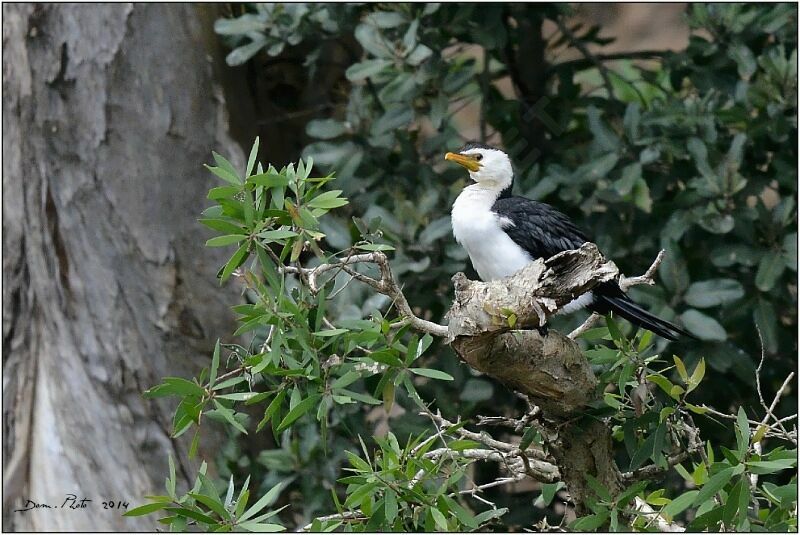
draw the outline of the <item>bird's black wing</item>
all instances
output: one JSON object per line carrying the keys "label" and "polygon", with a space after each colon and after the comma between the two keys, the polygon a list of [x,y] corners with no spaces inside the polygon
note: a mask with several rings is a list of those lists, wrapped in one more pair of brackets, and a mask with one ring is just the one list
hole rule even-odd
{"label": "bird's black wing", "polygon": [[[510,223],[503,226],[503,230],[518,245],[525,250],[535,259],[542,258],[546,259],[560,252],[578,248],[589,239],[567,216],[546,204],[520,197],[511,196],[497,199],[491,209],[500,216],[509,219]],[[599,284],[592,290],[594,298],[587,308],[601,314],[614,313],[669,340],[676,340],[681,335],[696,338],[680,327],[649,313],[634,302],[623,292],[616,281],[607,281]]]}
{"label": "bird's black wing", "polygon": [[562,251],[576,249],[589,240],[583,232],[565,215],[547,204],[516,196],[497,199],[492,208],[492,211],[510,220],[510,224],[504,225],[503,229],[514,242],[529,253],[534,259],[539,258],[546,259]]}

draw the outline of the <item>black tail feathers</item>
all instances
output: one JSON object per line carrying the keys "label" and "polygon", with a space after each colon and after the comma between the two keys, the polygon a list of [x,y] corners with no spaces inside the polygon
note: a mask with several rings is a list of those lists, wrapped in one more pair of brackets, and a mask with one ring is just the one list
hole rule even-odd
{"label": "black tail feathers", "polygon": [[697,337],[680,327],[648,312],[623,294],[619,296],[596,295],[595,301],[591,307],[595,311],[603,314],[612,312],[638,326],[649,330],[666,339],[674,341],[683,336],[697,340]]}

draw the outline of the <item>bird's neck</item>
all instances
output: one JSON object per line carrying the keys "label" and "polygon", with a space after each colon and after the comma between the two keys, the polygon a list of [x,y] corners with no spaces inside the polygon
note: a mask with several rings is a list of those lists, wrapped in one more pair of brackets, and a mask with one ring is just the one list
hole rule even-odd
{"label": "bird's neck", "polygon": [[497,183],[485,181],[473,184],[464,188],[461,195],[475,199],[481,199],[492,204],[498,199],[505,198],[512,196],[512,189],[513,183],[503,187]]}

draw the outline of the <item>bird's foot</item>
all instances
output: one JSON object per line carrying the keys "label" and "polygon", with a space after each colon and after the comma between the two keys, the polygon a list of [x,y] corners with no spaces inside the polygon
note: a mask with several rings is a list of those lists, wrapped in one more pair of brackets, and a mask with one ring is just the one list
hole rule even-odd
{"label": "bird's foot", "polygon": [[546,323],[543,325],[538,325],[536,329],[540,336],[544,338],[548,335],[549,329],[548,325]]}

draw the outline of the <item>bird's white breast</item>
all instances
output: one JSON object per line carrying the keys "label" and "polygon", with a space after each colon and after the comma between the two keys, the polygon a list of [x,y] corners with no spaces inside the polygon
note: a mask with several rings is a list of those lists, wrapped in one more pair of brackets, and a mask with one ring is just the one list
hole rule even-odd
{"label": "bird's white breast", "polygon": [[451,216],[454,237],[466,250],[476,271],[482,280],[486,281],[499,279],[511,275],[529,263],[532,259],[528,253],[520,247],[504,232],[503,227],[513,223],[500,217],[490,210],[498,195],[496,191],[473,185],[464,189],[454,203]]}
{"label": "bird's white breast", "polygon": [[[535,259],[530,254],[515,243],[503,230],[513,223],[490,210],[497,198],[498,193],[475,184],[464,189],[454,203],[451,214],[453,234],[459,244],[465,248],[477,273],[483,281],[497,280],[511,275]],[[586,292],[560,309],[558,314],[568,313],[581,309],[593,302],[593,292]]]}

